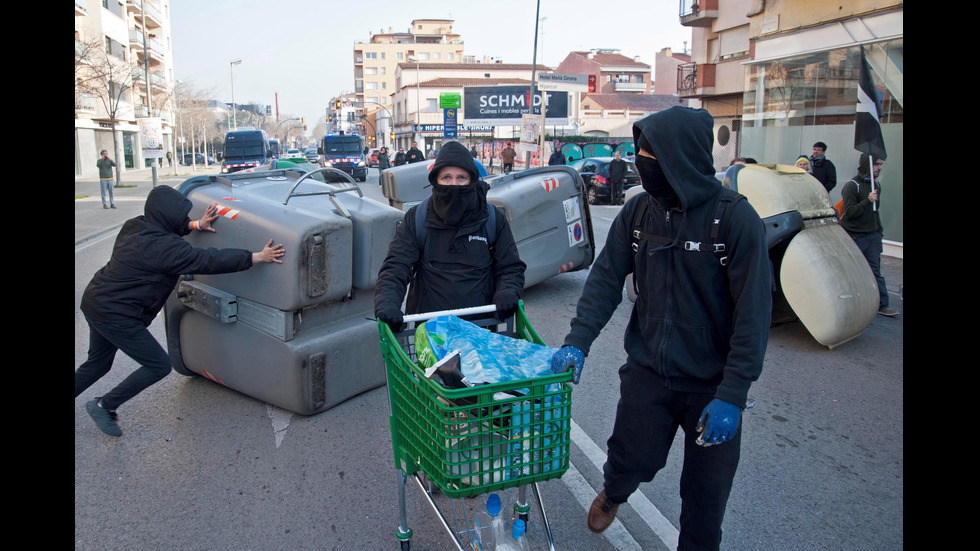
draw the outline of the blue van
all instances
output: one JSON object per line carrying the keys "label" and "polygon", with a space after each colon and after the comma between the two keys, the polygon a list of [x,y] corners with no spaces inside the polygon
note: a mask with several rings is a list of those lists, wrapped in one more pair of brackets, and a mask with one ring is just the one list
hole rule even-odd
{"label": "blue van", "polygon": [[330,167],[342,170],[361,182],[365,182],[367,177],[367,167],[362,138],[356,134],[329,134],[323,137],[318,153],[322,156],[323,167]]}
{"label": "blue van", "polygon": [[265,131],[249,127],[239,127],[238,131],[230,131],[226,134],[224,146],[221,173],[231,173],[259,166],[270,162],[273,157],[273,153],[269,144],[269,140]]}

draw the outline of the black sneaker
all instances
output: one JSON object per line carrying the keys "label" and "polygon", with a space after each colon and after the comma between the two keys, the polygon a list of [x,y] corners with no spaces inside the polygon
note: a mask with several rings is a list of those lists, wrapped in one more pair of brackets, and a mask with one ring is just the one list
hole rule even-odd
{"label": "black sneaker", "polygon": [[101,431],[110,436],[119,437],[123,434],[117,423],[117,416],[115,411],[102,408],[100,404],[100,398],[96,398],[86,403],[86,410],[93,419],[96,425]]}

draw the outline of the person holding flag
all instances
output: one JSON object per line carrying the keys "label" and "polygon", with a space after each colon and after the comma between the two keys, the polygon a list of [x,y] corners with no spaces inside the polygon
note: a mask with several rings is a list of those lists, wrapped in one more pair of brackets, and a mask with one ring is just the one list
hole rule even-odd
{"label": "person holding flag", "polygon": [[859,162],[858,174],[847,183],[842,190],[842,211],[841,226],[853,239],[871,267],[879,289],[879,314],[890,317],[898,316],[898,311],[889,307],[889,299],[885,281],[880,268],[880,257],[883,250],[883,231],[878,210],[881,192],[878,179],[887,155],[885,149],[879,120],[881,111],[870,67],[861,46],[861,66],[858,91],[858,103],[855,121],[855,149],[862,152]]}

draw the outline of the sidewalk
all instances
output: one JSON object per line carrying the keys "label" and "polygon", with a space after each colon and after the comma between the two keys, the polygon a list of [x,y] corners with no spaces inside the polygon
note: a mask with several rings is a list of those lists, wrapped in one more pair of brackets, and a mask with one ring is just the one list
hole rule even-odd
{"label": "sidewalk", "polygon": [[[143,206],[147,195],[153,187],[152,168],[125,171],[121,175],[121,187],[113,188],[114,203],[117,209],[103,209],[100,196],[100,187],[98,179],[76,178],[74,187],[75,195],[75,245],[117,230],[128,219],[143,214]],[[221,166],[213,165],[207,170],[200,168],[194,173],[191,167],[179,166],[179,175],[173,175],[173,169],[169,167],[157,168],[157,185],[175,186],[194,175],[217,174]]]}

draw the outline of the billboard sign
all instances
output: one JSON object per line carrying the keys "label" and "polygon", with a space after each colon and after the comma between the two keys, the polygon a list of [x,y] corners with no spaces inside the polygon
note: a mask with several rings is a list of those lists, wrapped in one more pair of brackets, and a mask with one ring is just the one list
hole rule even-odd
{"label": "billboard sign", "polygon": [[522,125],[522,115],[536,115],[540,118],[541,93],[547,94],[545,124],[562,125],[568,124],[569,110],[568,92],[550,92],[539,89],[532,102],[529,86],[508,86],[499,86],[463,87],[463,107],[461,120],[468,125]]}

